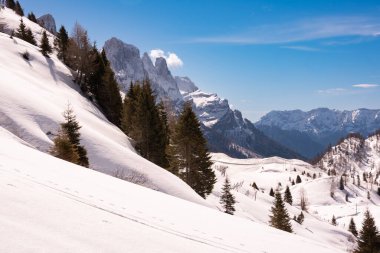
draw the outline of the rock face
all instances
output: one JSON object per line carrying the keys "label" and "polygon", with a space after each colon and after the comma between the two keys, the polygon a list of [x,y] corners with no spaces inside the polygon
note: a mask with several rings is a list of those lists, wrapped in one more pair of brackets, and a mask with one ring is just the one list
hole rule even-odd
{"label": "rock face", "polygon": [[[344,137],[349,133],[359,133],[366,137],[380,128],[380,110],[375,110],[361,109],[350,111],[331,110],[326,108],[320,108],[305,112],[299,110],[289,111],[273,111],[262,117],[255,125],[270,137],[279,142],[308,157],[312,157],[323,150],[330,144],[335,144],[340,138]],[[310,148],[309,150],[302,148],[308,144]],[[303,140],[298,142],[293,141],[296,138]],[[294,143],[292,147],[290,143]]]}
{"label": "rock face", "polygon": [[57,33],[55,20],[51,14],[47,14],[42,16],[37,19],[38,23],[39,24],[47,30],[53,34],[55,34]]}
{"label": "rock face", "polygon": [[254,126],[251,122],[244,118],[240,112],[231,110],[227,100],[219,98],[216,94],[203,92],[187,77],[173,77],[164,58],[157,58],[154,64],[146,52],[140,58],[140,52],[135,46],[127,44],[115,38],[106,41],[104,48],[118,81],[121,86],[122,91],[126,92],[131,82],[140,81],[147,77],[151,82],[152,86],[159,100],[170,100],[178,113],[182,108],[183,103],[190,101],[201,123],[204,133],[209,145],[210,151],[217,152],[223,152],[233,157],[239,158],[243,158],[267,156],[281,156],[285,158],[303,158],[296,153],[278,144],[267,137]]}
{"label": "rock face", "polygon": [[112,38],[105,42],[104,48],[107,56],[115,73],[117,80],[121,86],[122,91],[127,92],[131,82],[140,81],[148,78],[151,82],[152,87],[159,99],[166,100],[170,98],[174,103],[178,103],[183,99],[178,89],[177,84],[170,72],[167,66],[166,60],[163,58],[157,58],[154,65],[146,52],[141,59],[139,49],[133,45],[127,44],[116,38]]}
{"label": "rock face", "polygon": [[195,91],[199,89],[198,88],[188,77],[180,77],[176,76],[175,79],[176,82],[179,89],[181,93],[190,93]]}

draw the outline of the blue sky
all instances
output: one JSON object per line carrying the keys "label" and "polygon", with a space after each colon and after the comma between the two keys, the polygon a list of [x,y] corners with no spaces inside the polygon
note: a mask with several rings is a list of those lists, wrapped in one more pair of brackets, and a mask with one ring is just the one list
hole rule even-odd
{"label": "blue sky", "polygon": [[77,20],[88,30],[91,39],[96,41],[99,47],[109,38],[114,36],[139,47],[141,52],[161,49],[167,57],[171,52],[172,74],[188,76],[203,90],[217,93],[222,97],[227,98],[234,108],[241,110],[246,118],[255,121],[271,110],[309,109],[324,107],[335,109],[380,108],[380,7],[380,1],[320,0],[309,1],[283,0],[272,1],[256,0],[218,0],[114,0],[100,1],[96,0],[64,1],[38,0],[20,0],[27,13],[32,10],[38,15],[52,13],[59,25],[64,24],[69,31]]}

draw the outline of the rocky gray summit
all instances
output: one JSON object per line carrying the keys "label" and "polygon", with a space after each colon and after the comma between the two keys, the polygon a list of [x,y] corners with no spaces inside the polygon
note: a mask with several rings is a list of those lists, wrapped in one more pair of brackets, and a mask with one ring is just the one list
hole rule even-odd
{"label": "rocky gray summit", "polygon": [[45,14],[37,19],[38,24],[40,25],[53,34],[55,34],[57,33],[55,20],[53,16],[50,14]]}

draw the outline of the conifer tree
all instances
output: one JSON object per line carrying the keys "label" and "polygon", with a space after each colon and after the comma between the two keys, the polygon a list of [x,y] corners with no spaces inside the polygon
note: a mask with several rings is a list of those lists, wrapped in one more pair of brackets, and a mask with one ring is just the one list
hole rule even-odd
{"label": "conifer tree", "polygon": [[284,201],[291,205],[292,205],[292,196],[289,188],[287,185],[284,195]]}
{"label": "conifer tree", "polygon": [[32,32],[31,29],[27,28],[26,33],[26,37],[25,41],[29,42],[30,44],[37,45],[36,41]]}
{"label": "conifer tree", "polygon": [[222,194],[220,198],[220,204],[222,204],[225,213],[233,215],[235,211],[234,204],[235,206],[235,198],[231,192],[231,186],[227,176],[226,178],[222,189]]}
{"label": "conifer tree", "polygon": [[302,224],[304,220],[304,215],[302,211],[301,212],[297,218],[297,220],[296,221],[300,224]]}
{"label": "conifer tree", "polygon": [[271,208],[270,223],[271,226],[291,233],[292,232],[292,228],[289,215],[286,209],[280,192],[276,191],[275,195],[275,199],[272,207]]}
{"label": "conifer tree", "polygon": [[296,184],[298,184],[302,182],[301,177],[298,175],[297,174],[296,180]]}
{"label": "conifer tree", "polygon": [[129,135],[132,129],[133,125],[133,118],[135,117],[137,98],[137,94],[139,94],[140,90],[140,86],[138,82],[137,81],[136,86],[132,83],[130,85],[126,95],[124,99],[123,106],[123,110],[121,122],[121,127],[125,133],[125,134]]}
{"label": "conifer tree", "polygon": [[27,38],[27,29],[24,23],[22,18],[21,17],[20,22],[18,29],[16,31],[15,36],[23,40],[26,40]]}
{"label": "conifer tree", "polygon": [[62,25],[59,30],[54,41],[54,45],[57,51],[57,55],[60,60],[62,60],[66,65],[67,63],[67,52],[68,48],[69,38],[68,34],[64,26]]}
{"label": "conifer tree", "polygon": [[20,23],[18,28],[16,31],[15,36],[34,45],[36,45],[36,42],[33,35],[32,31],[24,25],[23,19],[20,19]]}
{"label": "conifer tree", "polygon": [[351,218],[348,231],[350,231],[356,238],[358,235],[358,231],[357,233],[356,225],[353,219],[354,218]]}
{"label": "conifer tree", "polygon": [[209,194],[210,194],[216,181],[216,178],[214,172],[211,168],[212,163],[207,148],[207,143],[203,135],[200,124],[195,114],[192,109],[191,104],[186,103],[180,115],[174,131],[171,144],[174,151],[175,155],[170,162],[171,170],[178,171],[179,176],[201,196],[204,198]]}
{"label": "conifer tree", "polygon": [[77,164],[82,166],[85,167],[89,167],[89,163],[86,150],[83,145],[82,147],[80,144],[80,135],[79,130],[81,127],[78,122],[70,105],[69,104],[67,108],[64,112],[63,115],[65,119],[65,122],[61,124],[62,129],[66,132],[70,141],[76,150],[79,156],[79,158]]}
{"label": "conifer tree", "polygon": [[27,17],[29,20],[35,23],[37,23],[37,20],[34,13],[32,12],[30,12]]}
{"label": "conifer tree", "polygon": [[257,190],[259,190],[259,189],[255,182],[253,182],[252,187]]}
{"label": "conifer tree", "polygon": [[15,4],[14,0],[6,0],[6,7],[10,8],[10,9],[14,10],[16,6],[16,2]]}
{"label": "conifer tree", "polygon": [[380,187],[378,187],[377,192],[377,193],[380,197]]}
{"label": "conifer tree", "polygon": [[67,161],[73,163],[77,164],[79,159],[79,156],[77,151],[74,146],[71,142],[66,132],[61,129],[58,134],[54,140],[54,144],[49,153],[56,157]]}
{"label": "conifer tree", "polygon": [[24,12],[23,9],[20,4],[19,1],[16,1],[15,5],[14,10],[16,13],[17,14],[21,16],[24,16]]}
{"label": "conifer tree", "polygon": [[333,215],[331,222],[332,225],[336,226],[337,224],[335,216]]}
{"label": "conifer tree", "polygon": [[270,196],[274,197],[275,195],[275,194],[273,190],[273,188],[271,188],[269,194]]}
{"label": "conifer tree", "polygon": [[362,225],[362,229],[359,234],[358,240],[358,244],[357,249],[353,252],[358,253],[374,253],[379,252],[380,247],[379,234],[379,233],[375,224],[375,221],[368,209],[367,209],[364,215],[364,219]]}
{"label": "conifer tree", "polygon": [[46,31],[44,30],[42,34],[40,45],[41,51],[42,54],[47,57],[52,51],[52,49],[49,42],[49,39],[48,39]]}
{"label": "conifer tree", "polygon": [[340,179],[340,184],[339,189],[343,191],[344,189],[344,183],[342,175]]}

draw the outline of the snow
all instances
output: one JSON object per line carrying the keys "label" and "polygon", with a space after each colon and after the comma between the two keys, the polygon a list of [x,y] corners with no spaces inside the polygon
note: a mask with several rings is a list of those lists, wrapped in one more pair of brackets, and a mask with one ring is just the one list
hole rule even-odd
{"label": "snow", "polygon": [[228,215],[212,209],[146,188],[91,170],[60,160],[26,145],[24,141],[0,127],[0,197],[6,205],[0,205],[0,252],[118,252],[122,251],[131,252],[282,252],[285,247],[292,252],[302,252],[309,250],[316,252],[340,252],[334,248],[248,220]]}
{"label": "snow", "polygon": [[[277,189],[283,193],[286,187],[289,186],[293,197],[293,205],[286,204],[287,209],[291,218],[295,215],[297,216],[301,213],[300,202],[300,191],[302,187],[308,199],[308,212],[303,212],[305,216],[305,222],[301,225],[291,220],[294,233],[301,236],[312,240],[344,251],[351,250],[356,246],[353,242],[353,237],[347,230],[350,216],[346,215],[351,213],[352,205],[348,205],[334,200],[330,197],[330,177],[323,171],[314,167],[307,163],[299,160],[289,160],[277,157],[258,159],[239,159],[231,158],[224,154],[218,153],[211,155],[214,162],[214,170],[217,176],[217,182],[212,194],[206,199],[221,209],[219,201],[225,177],[227,175],[233,188],[232,192],[236,198],[237,202],[235,215],[244,218],[260,223],[268,225],[269,221],[270,209],[273,203],[274,198],[268,195],[270,188]],[[329,223],[333,214],[338,218],[339,226],[335,227]],[[289,179],[296,180],[297,174],[301,177],[302,183],[292,186]],[[355,218],[357,227],[361,227],[362,217]],[[259,188],[259,192],[251,186],[254,181]],[[380,211],[378,207],[373,206],[374,210]],[[364,210],[365,206],[361,206],[360,211]],[[316,179],[311,178],[315,172]],[[308,172],[311,177],[307,177]],[[336,210],[342,210],[340,213]],[[305,175],[301,174],[305,171]]]}
{"label": "snow", "polygon": [[[0,126],[2,126],[37,149],[42,151],[47,152],[53,144],[52,139],[59,129],[59,125],[64,119],[62,115],[69,102],[81,126],[81,142],[87,149],[91,168],[111,175],[121,173],[130,178],[136,175],[144,178],[144,186],[157,190],[188,200],[205,205],[208,204],[200,197],[185,183],[167,171],[140,157],[133,148],[128,138],[123,132],[108,121],[97,107],[92,104],[89,100],[82,96],[77,85],[72,82],[73,78],[69,69],[53,55],[49,58],[43,57],[38,48],[17,38],[10,39],[8,35],[0,33],[0,92],[1,96],[0,105]],[[0,17],[5,17],[10,27],[14,25],[18,26],[18,16],[12,11],[6,9],[0,12]],[[31,28],[35,34],[43,28],[25,19],[25,24]],[[30,53],[30,61],[23,60],[21,54],[26,51]]]}

